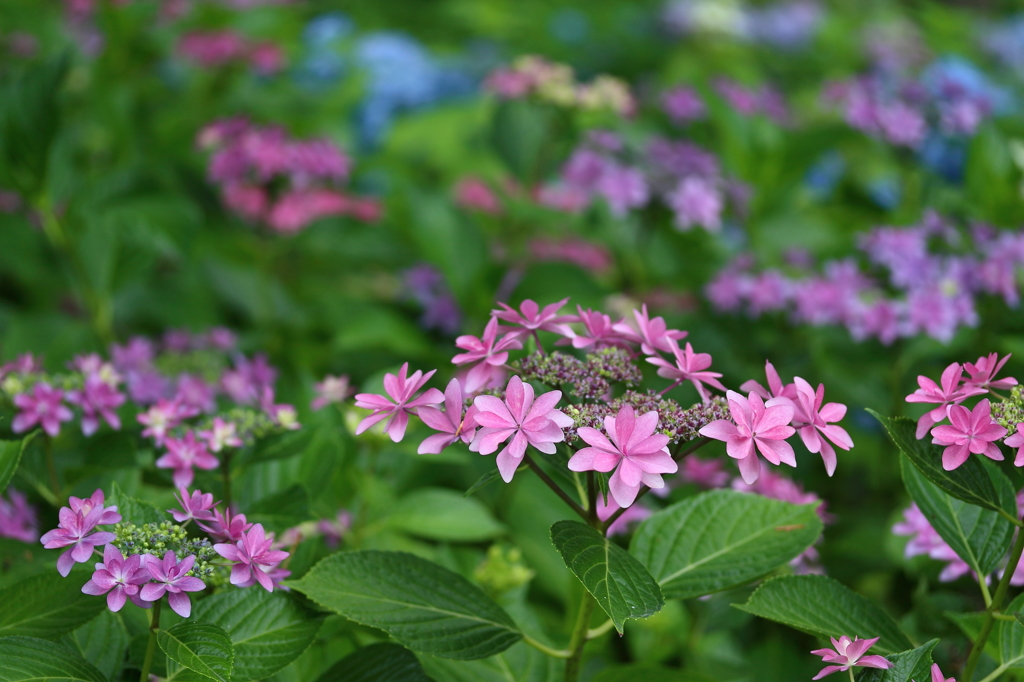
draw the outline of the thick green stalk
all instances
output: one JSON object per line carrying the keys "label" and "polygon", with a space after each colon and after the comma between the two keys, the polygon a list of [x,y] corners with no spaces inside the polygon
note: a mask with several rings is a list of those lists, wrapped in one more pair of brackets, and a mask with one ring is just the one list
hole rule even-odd
{"label": "thick green stalk", "polygon": [[140,677],[140,682],[148,682],[156,646],[157,632],[159,628],[159,621],[162,598],[154,603],[151,621],[149,629],[149,634],[146,652]]}
{"label": "thick green stalk", "polygon": [[588,590],[584,590],[582,595],[575,625],[569,645],[570,656],[566,661],[564,682],[578,682],[582,664],[583,650],[587,640],[590,621],[596,602]]}

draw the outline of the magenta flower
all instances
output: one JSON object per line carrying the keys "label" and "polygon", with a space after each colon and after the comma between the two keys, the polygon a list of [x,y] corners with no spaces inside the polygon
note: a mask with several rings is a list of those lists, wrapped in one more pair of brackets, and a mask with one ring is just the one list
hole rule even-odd
{"label": "magenta flower", "polygon": [[836,672],[844,672],[855,666],[882,669],[889,669],[892,664],[881,656],[873,655],[863,656],[878,640],[878,637],[865,640],[855,638],[851,641],[849,637],[844,635],[838,639],[830,638],[835,650],[829,649],[821,649],[810,652],[823,658],[823,662],[836,664],[826,667],[812,679],[817,680]]}
{"label": "magenta flower", "polygon": [[987,356],[981,356],[976,363],[964,362],[964,368],[970,377],[963,380],[965,385],[971,386],[983,389],[1008,389],[1018,384],[1017,379],[1010,377],[996,380],[995,377],[1010,358],[1010,353],[1000,360],[997,353],[991,353]]}
{"label": "magenta flower", "polygon": [[965,462],[971,453],[984,455],[994,460],[1000,461],[1005,458],[994,441],[1006,436],[1006,429],[991,420],[990,402],[984,398],[971,411],[960,405],[948,405],[947,410],[951,425],[941,425],[930,430],[933,437],[932,443],[947,446],[942,455],[943,468],[948,471],[954,470]]}
{"label": "magenta flower", "polygon": [[672,341],[677,341],[687,336],[687,332],[679,330],[670,330],[661,316],[650,319],[645,303],[640,311],[632,310],[638,328],[635,329],[623,320],[613,325],[613,329],[629,341],[640,344],[642,352],[647,355],[656,355],[658,351],[671,353],[673,348]]}
{"label": "magenta flower", "polygon": [[946,407],[951,404],[958,404],[967,398],[985,393],[985,389],[971,386],[960,386],[963,369],[958,363],[952,363],[943,372],[941,378],[941,387],[928,377],[918,376],[919,389],[906,397],[906,402],[915,403],[931,403],[939,405],[926,413],[919,419],[916,432],[916,437],[921,440],[933,425],[943,420],[947,415]]}
{"label": "magenta flower", "polygon": [[424,374],[419,370],[407,378],[408,363],[404,363],[397,376],[389,373],[384,377],[384,388],[391,400],[381,395],[364,393],[356,395],[356,406],[365,409],[373,409],[372,413],[361,421],[356,430],[357,436],[381,420],[389,418],[384,430],[395,443],[400,442],[404,436],[408,422],[408,415],[420,407],[437,405],[444,401],[444,395],[436,388],[429,388],[423,394],[414,397],[415,393],[425,384],[437,370],[432,370]]}
{"label": "magenta flower", "polygon": [[187,592],[196,592],[205,589],[206,585],[200,578],[186,575],[193,569],[196,559],[192,554],[178,562],[173,551],[167,551],[162,560],[150,554],[143,555],[144,567],[151,575],[153,582],[144,585],[139,593],[142,600],[155,603],[167,593],[169,605],[173,611],[184,618],[189,618],[191,611],[191,603]]}
{"label": "magenta flower", "polygon": [[811,453],[820,453],[829,476],[833,475],[837,462],[834,444],[844,450],[848,450],[853,447],[853,442],[847,431],[838,425],[828,423],[840,421],[846,414],[846,406],[838,403],[828,403],[823,406],[824,386],[820,383],[816,391],[801,377],[794,378],[798,398],[795,400],[797,429],[804,444]]}
{"label": "magenta flower", "polygon": [[939,664],[933,664],[931,668],[931,682],[957,682],[953,677],[945,678],[938,665]]}
{"label": "magenta flower", "polygon": [[117,430],[121,429],[121,421],[116,411],[125,401],[125,395],[99,374],[92,374],[85,379],[83,388],[79,391],[71,391],[68,395],[69,402],[79,405],[83,412],[81,426],[84,435],[91,436],[98,430],[101,416],[111,428]]}
{"label": "magenta flower", "polygon": [[445,448],[460,439],[467,444],[472,441],[476,430],[475,416],[477,412],[475,405],[471,405],[468,410],[464,410],[462,389],[458,379],[452,379],[445,391],[445,413],[434,407],[426,406],[419,408],[417,414],[426,425],[440,433],[426,437],[417,450],[418,454],[438,454]]}
{"label": "magenta flower", "polygon": [[164,444],[167,433],[184,419],[198,415],[198,410],[184,406],[177,400],[160,399],[145,412],[137,415],[137,421],[146,427],[142,432],[142,437],[151,437],[158,446]]}
{"label": "magenta flower", "polygon": [[783,384],[779,375],[770,361],[766,361],[766,368],[765,368],[768,385],[767,389],[755,380],[749,380],[741,385],[740,389],[745,392],[754,392],[765,400],[782,397],[788,398],[796,401],[797,395],[795,384]]}
{"label": "magenta flower", "polygon": [[1018,467],[1024,466],[1024,423],[1018,423],[1015,432],[1004,440],[1004,444],[1012,448],[1019,448],[1014,460],[1014,465]]}
{"label": "magenta flower", "polygon": [[29,504],[24,494],[13,488],[9,488],[7,492],[8,500],[0,496],[0,537],[7,537],[31,544],[39,539],[36,510]]}
{"label": "magenta flower", "polygon": [[48,383],[42,382],[34,386],[32,393],[22,393],[14,396],[13,401],[20,411],[12,421],[12,430],[16,433],[21,433],[26,431],[36,424],[40,425],[49,436],[55,437],[59,434],[61,422],[70,421],[73,417],[73,412],[61,402],[65,394],[62,390],[53,388]]}
{"label": "magenta flower", "polygon": [[118,523],[123,519],[115,506],[104,507],[104,496],[102,490],[98,490],[89,498],[81,499],[73,497],[69,500],[70,507],[62,507],[59,512],[59,527],[46,533],[39,539],[45,549],[53,549],[63,547],[71,547],[58,558],[57,567],[59,573],[66,578],[75,563],[84,563],[92,556],[93,548],[112,542],[115,538],[115,534],[107,531],[93,532],[97,526]]}
{"label": "magenta flower", "polygon": [[191,409],[199,413],[211,413],[216,411],[215,388],[199,377],[186,374],[179,377],[174,400],[187,409]]}
{"label": "magenta flower", "polygon": [[692,382],[703,402],[709,402],[709,395],[703,384],[707,384],[722,391],[727,390],[717,379],[723,375],[721,373],[706,371],[711,365],[712,361],[711,355],[707,353],[695,353],[688,341],[682,350],[673,339],[670,343],[675,360],[674,365],[660,356],[648,357],[646,361],[659,367],[657,374],[662,377],[674,380],[677,384],[687,380]]}
{"label": "magenta flower", "polygon": [[143,563],[143,555],[131,555],[126,559],[113,544],[107,544],[104,549],[103,562],[95,565],[96,570],[91,578],[82,588],[83,593],[96,596],[106,594],[108,607],[113,612],[119,611],[130,597],[136,605],[146,609],[150,605],[140,598],[141,587],[152,578]]}
{"label": "magenta flower", "polygon": [[266,537],[263,526],[257,522],[245,536],[234,544],[216,544],[213,549],[223,557],[234,563],[231,570],[230,583],[242,587],[247,587],[258,583],[268,591],[273,591],[273,583],[267,571],[288,557],[288,552],[271,549],[274,537]]}
{"label": "magenta flower", "polygon": [[214,539],[223,542],[235,542],[241,539],[246,531],[252,527],[253,523],[248,523],[244,514],[237,514],[233,516],[229,508],[222,514],[219,509],[213,508],[213,517],[209,521],[208,525],[197,519],[197,525],[209,534]]}
{"label": "magenta flower", "polygon": [[339,377],[328,375],[320,382],[314,385],[314,389],[316,396],[311,402],[311,408],[315,410],[319,410],[329,404],[338,403],[342,402],[350,396],[351,389],[348,376],[342,376]]}
{"label": "magenta flower", "polygon": [[506,375],[503,366],[508,362],[508,350],[521,349],[522,345],[515,334],[508,334],[498,341],[497,337],[499,332],[498,318],[492,317],[486,326],[483,335],[479,338],[469,335],[459,336],[455,342],[456,346],[468,351],[454,356],[452,360],[453,364],[460,365],[473,362],[479,363],[470,369],[466,377],[466,392],[474,393],[496,381],[502,381]]}
{"label": "magenta flower", "polygon": [[244,443],[237,434],[237,426],[234,422],[222,420],[220,417],[214,417],[210,430],[204,430],[199,432],[199,437],[205,440],[209,450],[214,453],[218,453],[226,447],[241,447]]}
{"label": "magenta flower", "polygon": [[585,471],[614,472],[609,480],[609,488],[612,497],[621,508],[629,507],[635,500],[641,485],[646,485],[651,488],[664,488],[663,473],[676,473],[678,466],[667,450],[668,436],[655,432],[658,425],[658,412],[651,411],[637,417],[630,405],[623,405],[616,417],[606,415],[604,422],[607,437],[598,430],[587,427],[579,427],[578,434],[590,447],[581,449],[569,460],[568,468],[573,471]]}
{"label": "magenta flower", "polygon": [[470,445],[470,450],[485,455],[495,452],[500,444],[511,438],[510,443],[497,454],[496,462],[504,482],[510,482],[517,468],[524,458],[527,445],[532,445],[541,452],[552,455],[556,449],[554,444],[564,440],[563,428],[573,425],[573,420],[555,408],[561,397],[561,391],[552,391],[535,398],[532,385],[523,382],[518,376],[513,376],[508,382],[505,401],[493,396],[478,396],[473,403],[477,409],[476,422],[481,427]]}
{"label": "magenta flower", "polygon": [[193,520],[214,520],[214,514],[210,510],[214,508],[216,504],[213,498],[213,494],[206,493],[196,490],[190,495],[186,487],[181,486],[175,496],[180,506],[180,510],[176,509],[167,510],[173,517],[176,522],[181,523]]}
{"label": "magenta flower", "polygon": [[700,435],[726,442],[727,454],[736,460],[744,482],[751,484],[757,480],[760,473],[760,465],[756,455],[758,451],[770,462],[775,465],[782,463],[795,467],[796,462],[793,448],[784,440],[795,434],[795,429],[789,425],[792,420],[794,409],[791,402],[784,398],[773,398],[765,402],[756,393],[750,392],[748,399],[733,391],[727,391],[727,397],[734,423],[726,420],[717,420],[700,429]]}
{"label": "magenta flower", "polygon": [[576,321],[573,315],[558,315],[559,310],[567,304],[569,297],[548,305],[541,309],[537,303],[529,299],[525,300],[521,303],[519,311],[502,302],[498,304],[503,309],[491,311],[492,316],[498,319],[521,327],[521,329],[499,328],[499,331],[508,331],[511,338],[520,338],[541,330],[553,332],[565,336],[565,324]]}
{"label": "magenta flower", "polygon": [[571,344],[575,349],[591,348],[595,350],[610,347],[630,348],[625,336],[616,330],[609,316],[601,312],[588,309],[584,311],[581,306],[577,306],[578,320],[584,327],[583,333],[579,334],[569,327],[565,328],[566,339],[559,340],[555,345],[564,345]]}
{"label": "magenta flower", "polygon": [[160,468],[174,469],[173,480],[175,487],[187,487],[192,484],[194,476],[193,467],[198,467],[205,470],[211,470],[219,467],[219,460],[207,451],[205,443],[196,439],[194,432],[190,431],[185,434],[184,438],[168,438],[164,441],[168,452],[156,460],[155,465]]}

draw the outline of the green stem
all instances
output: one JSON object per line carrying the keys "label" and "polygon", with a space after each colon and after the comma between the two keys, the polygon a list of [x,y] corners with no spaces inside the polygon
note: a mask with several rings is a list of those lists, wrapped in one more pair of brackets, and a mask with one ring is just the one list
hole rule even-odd
{"label": "green stem", "polygon": [[990,591],[984,577],[982,576],[978,576],[979,587],[982,593],[983,598],[986,608],[990,607],[992,602]]}
{"label": "green stem", "polygon": [[613,621],[609,618],[606,622],[596,628],[588,629],[587,638],[588,640],[598,638],[613,628]]}
{"label": "green stem", "polygon": [[973,644],[971,651],[961,677],[964,682],[972,682],[975,670],[995,622],[994,614],[999,613],[1010,585],[1010,580],[1015,572],[1024,551],[1024,531],[1019,531],[1014,544],[1011,550],[1010,559],[999,582],[991,603],[986,611],[986,617],[977,639]]}
{"label": "green stem", "polygon": [[561,650],[550,647],[534,639],[528,635],[524,634],[523,639],[524,643],[544,653],[549,656],[556,658],[567,659],[571,656],[572,652],[568,650]]}
{"label": "green stem", "polygon": [[583,654],[583,650],[586,643],[590,620],[596,604],[595,600],[588,590],[584,590],[581,599],[576,621],[569,646],[570,655],[566,661],[564,682],[577,682],[581,671]]}
{"label": "green stem", "polygon": [[848,673],[850,678],[850,682],[856,682],[854,675],[853,667],[849,667],[851,668],[848,668]]}
{"label": "green stem", "polygon": [[524,458],[527,464],[546,485],[550,488],[578,515],[585,520],[589,520],[588,513],[578,504],[559,486],[542,469],[527,453]]}
{"label": "green stem", "polygon": [[140,682],[148,682],[151,668],[156,646],[157,632],[159,628],[159,624],[160,610],[162,602],[162,598],[154,603],[152,615],[149,630],[149,634],[146,652],[140,677]]}

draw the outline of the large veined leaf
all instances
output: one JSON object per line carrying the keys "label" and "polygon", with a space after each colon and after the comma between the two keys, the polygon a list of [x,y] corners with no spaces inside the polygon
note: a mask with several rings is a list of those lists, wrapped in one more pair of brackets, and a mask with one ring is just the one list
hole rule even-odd
{"label": "large veined leaf", "polygon": [[124,665],[130,640],[128,633],[118,614],[104,610],[98,617],[67,635],[62,641],[68,648],[77,651],[81,657],[94,665],[107,679],[118,679]]}
{"label": "large veined leaf", "polygon": [[212,624],[187,621],[178,624],[167,630],[158,630],[157,635],[157,644],[170,660],[184,668],[216,682],[229,682],[232,676],[233,658],[233,648],[230,638],[222,628]]}
{"label": "large veined leaf", "polygon": [[32,637],[15,636],[0,638],[0,682],[39,682],[44,680],[48,682],[107,682],[106,678],[93,666],[65,647],[56,643]]}
{"label": "large veined leaf", "polygon": [[24,450],[28,443],[35,435],[39,431],[34,431],[21,440],[15,441],[0,440],[0,492],[5,491],[13,477],[20,463]]}
{"label": "large veined leaf", "polygon": [[[1017,620],[1012,621],[999,621],[998,626],[998,638],[1000,655],[999,659],[1001,664],[1013,668],[1024,668],[1024,626]],[[1017,596],[1003,612],[1009,613],[1017,613],[1024,609],[1024,594]]]}
{"label": "large veined leaf", "polygon": [[86,595],[81,592],[82,581],[75,571],[67,579],[53,572],[30,577],[0,591],[0,636],[21,635],[46,639],[54,639],[80,627],[94,618],[106,608],[105,598]]}
{"label": "large veined leaf", "polygon": [[611,619],[617,631],[621,634],[625,620],[631,618],[645,618],[659,611],[664,604],[664,598],[657,583],[646,567],[619,546],[612,543],[605,535],[582,523],[575,521],[559,521],[552,526],[551,533],[552,540],[568,567],[594,597]]}
{"label": "large veined leaf", "polygon": [[299,657],[314,640],[322,622],[318,615],[301,605],[293,598],[282,592],[271,593],[261,589],[233,589],[205,598],[195,606],[193,620],[218,626],[224,630],[231,640],[234,652],[232,682],[243,682],[269,677]]}
{"label": "large veined leaf", "polygon": [[952,471],[945,471],[942,467],[942,447],[931,443],[929,438],[919,440],[915,438],[916,422],[906,417],[884,417],[874,411],[868,410],[882,423],[893,441],[915,467],[934,484],[955,498],[999,513],[1004,512],[1016,518],[1016,507],[1004,508],[992,479],[976,456],[971,456],[959,467]]}
{"label": "large veined leaf", "polygon": [[[1010,521],[996,512],[963,501],[950,496],[930,481],[903,454],[900,461],[905,486],[924,515],[942,538],[978,575],[987,575],[996,569],[1006,554],[1014,528]],[[1015,493],[1011,484],[1004,478],[995,480],[994,484],[998,486],[1002,504],[1015,504]]]}
{"label": "large veined leaf", "polygon": [[488,509],[478,500],[453,491],[437,488],[422,488],[401,499],[394,507],[387,519],[388,526],[421,537],[442,541],[465,542],[476,542],[496,537],[504,533],[504,528],[493,517]]}
{"label": "large veined leaf", "polygon": [[167,519],[167,515],[148,502],[131,497],[125,494],[115,481],[112,485],[110,494],[104,503],[108,505],[116,505],[125,523],[132,523],[139,526],[149,523],[158,523]]}
{"label": "large veined leaf", "polygon": [[499,653],[521,639],[522,635],[509,615],[479,588],[458,574],[419,557],[402,552],[361,551],[337,553],[326,558],[313,567],[301,580],[287,582],[288,586],[304,594],[322,606],[356,622],[386,631],[400,643],[415,651],[456,659],[484,658]]}
{"label": "large veined leaf", "polygon": [[489,658],[471,661],[458,661],[430,656],[421,656],[423,666],[430,678],[437,682],[548,682],[561,679],[564,673],[564,660],[550,657],[525,643],[517,643],[501,653]]}
{"label": "large veined leaf", "polygon": [[912,644],[889,615],[873,603],[831,578],[818,575],[801,575],[774,578],[767,581],[752,594],[746,603],[733,606],[751,614],[781,623],[810,634],[837,638],[844,636],[866,638],[880,637],[874,649],[881,654],[898,653],[912,649]]}
{"label": "large veined leaf", "polygon": [[763,576],[797,557],[817,540],[823,527],[813,505],[796,505],[764,497],[727,490],[716,490],[684,500],[656,513],[640,525],[631,544],[630,553],[650,570],[667,598],[686,598],[704,595],[745,584]]}
{"label": "large veined leaf", "polygon": [[[939,641],[934,639],[913,650],[890,655],[886,657],[892,665],[889,669],[865,669],[857,677],[857,682],[928,682],[931,678],[930,670],[932,663],[931,653]],[[869,652],[874,653],[873,649]]]}
{"label": "large veined leaf", "polygon": [[412,652],[396,644],[386,642],[371,645],[357,650],[339,661],[318,678],[316,682],[433,682],[425,673],[421,664]]}

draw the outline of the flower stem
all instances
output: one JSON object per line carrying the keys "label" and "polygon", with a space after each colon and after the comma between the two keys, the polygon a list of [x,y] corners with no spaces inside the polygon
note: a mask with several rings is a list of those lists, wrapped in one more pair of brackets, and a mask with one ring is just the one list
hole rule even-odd
{"label": "flower stem", "polygon": [[586,643],[590,620],[596,603],[589,591],[584,590],[581,599],[576,621],[569,646],[570,655],[566,661],[564,682],[577,682],[582,666],[583,650]]}
{"label": "flower stem", "polygon": [[971,651],[961,677],[966,682],[972,682],[974,672],[995,623],[994,614],[999,613],[1009,588],[1010,581],[1020,561],[1024,546],[1024,531],[1019,531],[1010,554],[1010,558],[994,594],[991,603],[986,610],[986,617],[977,639],[973,644]]}
{"label": "flower stem", "polygon": [[524,632],[523,639],[524,643],[552,657],[566,659],[570,657],[572,652],[568,650],[563,650],[555,649],[544,644],[527,635]]}
{"label": "flower stem", "polygon": [[587,633],[587,640],[594,639],[601,636],[613,628],[613,621],[609,618],[605,623],[595,628],[589,629]]}
{"label": "flower stem", "polygon": [[550,488],[578,515],[584,520],[589,521],[588,513],[578,504],[554,481],[542,469],[527,453],[524,458],[528,465],[545,484]]}
{"label": "flower stem", "polygon": [[848,667],[848,673],[850,678],[850,682],[856,682],[854,674],[853,668],[852,665],[849,669]]}
{"label": "flower stem", "polygon": [[149,634],[146,652],[140,677],[140,682],[148,682],[156,646],[157,632],[159,628],[159,621],[162,599],[158,599],[154,604],[149,629]]}

